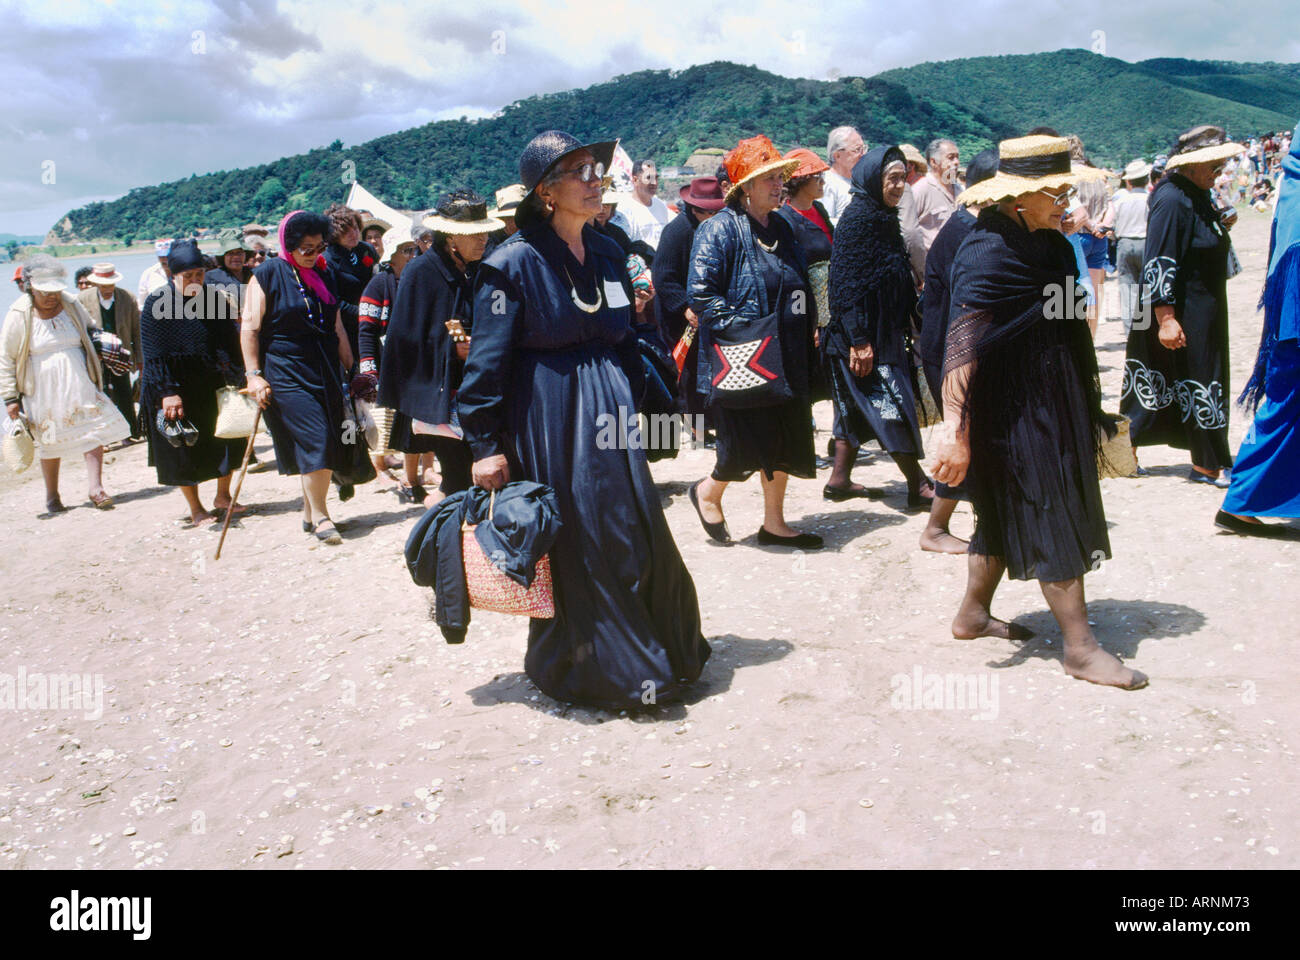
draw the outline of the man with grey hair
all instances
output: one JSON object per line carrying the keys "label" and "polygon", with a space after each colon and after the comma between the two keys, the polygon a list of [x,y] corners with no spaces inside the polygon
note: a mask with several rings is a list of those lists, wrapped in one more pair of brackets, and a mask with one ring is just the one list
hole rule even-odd
{"label": "man with grey hair", "polygon": [[821,201],[832,223],[836,222],[849,205],[851,184],[850,180],[853,167],[866,151],[866,144],[857,129],[851,126],[840,126],[831,130],[828,136],[827,154],[831,169],[824,173],[824,191]]}
{"label": "man with grey hair", "polygon": [[928,170],[924,178],[912,185],[913,207],[917,231],[917,241],[926,254],[929,250],[943,225],[957,208],[956,200],[959,165],[959,151],[954,142],[944,139],[935,139],[930,142],[926,152]]}
{"label": "man with grey hair", "polygon": [[[411,237],[418,247],[420,254],[427,252],[432,245],[434,238],[434,231],[422,223],[423,217],[416,217],[411,229]],[[437,211],[430,211],[431,214]]]}

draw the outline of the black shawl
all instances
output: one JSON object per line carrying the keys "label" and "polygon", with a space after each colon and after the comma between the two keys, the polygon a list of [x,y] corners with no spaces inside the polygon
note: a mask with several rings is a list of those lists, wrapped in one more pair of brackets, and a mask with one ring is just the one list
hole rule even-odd
{"label": "black shawl", "polygon": [[[847,339],[848,345],[862,341],[861,329],[869,331],[867,338],[876,349],[877,360],[899,361],[900,344],[893,341],[905,342],[910,318],[916,302],[915,284],[908,254],[901,233],[898,208],[887,205],[883,199],[883,170],[892,162],[905,160],[898,147],[877,147],[862,157],[852,170],[851,202],[836,225],[829,266],[830,336],[835,339]],[[882,351],[882,339],[890,349]]]}
{"label": "black shawl", "polygon": [[464,370],[444,323],[453,318],[460,320],[468,333],[471,327],[470,283],[442,249],[433,248],[408,263],[403,270],[392,305],[379,370],[378,404],[431,424],[450,423],[454,397]]}
{"label": "black shawl", "polygon": [[1054,339],[1067,341],[1087,399],[1089,420],[1113,436],[1113,423],[1101,411],[1101,392],[1094,344],[1079,305],[1077,265],[1072,246],[1058,230],[1044,229],[1030,232],[993,206],[982,211],[974,228],[961,245],[952,268],[950,322],[944,368],[945,375],[976,363],[968,381],[962,423],[973,417],[993,436],[1004,435],[1028,398],[1047,394],[1058,388],[1054,375],[1038,360],[1039,344]]}

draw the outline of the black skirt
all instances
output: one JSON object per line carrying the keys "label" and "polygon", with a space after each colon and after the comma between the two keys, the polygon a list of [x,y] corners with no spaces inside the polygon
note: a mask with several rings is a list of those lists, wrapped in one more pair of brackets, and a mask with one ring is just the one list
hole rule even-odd
{"label": "black skirt", "polygon": [[246,439],[218,439],[214,435],[218,412],[216,392],[224,383],[215,371],[203,369],[199,360],[173,360],[172,372],[181,382],[179,393],[182,401],[184,418],[198,430],[199,436],[194,446],[173,447],[159,432],[156,424],[158,409],[141,410],[141,419],[146,421],[149,461],[155,468],[159,483],[168,486],[192,486],[228,475],[240,464],[246,443]]}
{"label": "black skirt", "polygon": [[710,422],[716,432],[716,464],[712,474],[713,479],[728,482],[746,480],[760,469],[770,480],[774,472],[783,472],[796,477],[808,479],[815,477],[816,466],[810,403],[806,398],[795,397],[778,406],[747,409],[729,409],[715,403],[709,410]]}

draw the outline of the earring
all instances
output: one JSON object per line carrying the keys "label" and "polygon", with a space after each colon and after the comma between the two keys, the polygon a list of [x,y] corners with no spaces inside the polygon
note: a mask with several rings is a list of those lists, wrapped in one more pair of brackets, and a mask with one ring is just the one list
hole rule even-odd
{"label": "earring", "polygon": [[1020,205],[1016,205],[1014,209],[1017,213],[1021,213],[1025,212],[1025,208]]}

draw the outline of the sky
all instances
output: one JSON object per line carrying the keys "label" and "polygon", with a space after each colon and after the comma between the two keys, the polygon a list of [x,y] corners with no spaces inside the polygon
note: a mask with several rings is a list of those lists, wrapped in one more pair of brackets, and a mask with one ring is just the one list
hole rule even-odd
{"label": "sky", "polygon": [[8,83],[0,129],[0,233],[42,234],[68,210],[92,201],[117,198],[133,187],[261,163],[340,140],[349,145],[439,119],[486,116],[517,99],[589,85],[643,69],[675,69],[725,59],[793,77],[864,76],[925,61],[1081,47],[1130,61],[1166,55],[1202,59],[1300,61],[1300,40],[1294,30],[1259,29],[1293,22],[1295,0],[1258,0],[1244,17],[1233,0],[1089,1],[967,0],[961,3],[762,0],[652,0],[645,2],[562,0],[475,0],[463,3],[366,0],[0,0],[0,57]]}

